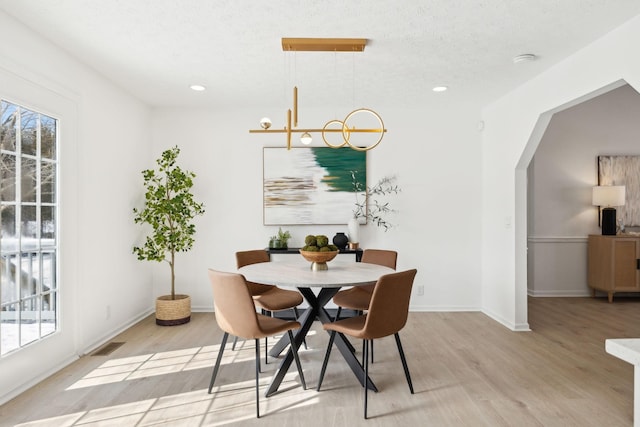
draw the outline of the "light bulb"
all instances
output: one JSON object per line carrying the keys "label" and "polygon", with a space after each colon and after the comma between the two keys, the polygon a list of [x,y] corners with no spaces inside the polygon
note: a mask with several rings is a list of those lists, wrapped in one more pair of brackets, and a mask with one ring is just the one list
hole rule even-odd
{"label": "light bulb", "polygon": [[271,121],[269,118],[265,117],[264,117],[260,120],[260,124],[263,129],[269,129],[271,126]]}
{"label": "light bulb", "polygon": [[313,140],[311,135],[307,132],[304,132],[301,136],[300,140],[302,144],[307,145],[311,144],[312,140]]}

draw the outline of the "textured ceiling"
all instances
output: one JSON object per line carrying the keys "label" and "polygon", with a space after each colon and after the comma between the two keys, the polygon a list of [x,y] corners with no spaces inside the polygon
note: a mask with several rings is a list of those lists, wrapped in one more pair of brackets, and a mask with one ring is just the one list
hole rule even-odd
{"label": "textured ceiling", "polygon": [[[221,1],[204,0],[0,0],[0,8],[150,105],[162,107],[280,107],[287,104],[293,84],[300,86],[300,97],[305,106],[332,105],[414,107],[427,104],[442,96],[489,102],[640,13],[640,0],[434,0],[412,1],[371,0]],[[349,37],[370,39],[363,53],[283,52],[280,43],[281,37]],[[539,56],[538,61],[514,64],[511,58],[522,53],[533,53]],[[208,87],[206,92],[197,93],[187,89],[194,82]],[[451,90],[442,94],[432,93],[431,87],[446,84]]]}

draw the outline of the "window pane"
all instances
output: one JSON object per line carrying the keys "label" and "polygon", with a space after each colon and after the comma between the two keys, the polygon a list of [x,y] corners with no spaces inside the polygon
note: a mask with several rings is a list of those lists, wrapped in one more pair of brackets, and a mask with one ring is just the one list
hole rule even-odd
{"label": "window pane", "polygon": [[45,336],[55,331],[57,326],[57,309],[56,292],[51,292],[53,293],[46,294],[42,296],[41,330],[41,336]]}
{"label": "window pane", "polygon": [[57,133],[56,125],[57,121],[50,117],[43,115],[42,114],[40,118],[41,122],[41,154],[42,158],[51,159],[56,159],[56,131]]}
{"label": "window pane", "polygon": [[38,339],[39,337],[38,310],[37,297],[36,297],[25,300],[21,302],[20,324],[20,345],[22,346]]}
{"label": "window pane", "polygon": [[38,119],[38,114],[30,110],[22,109],[21,114],[21,144],[22,154],[26,154],[35,156],[37,152],[37,147],[36,143],[37,139]]}
{"label": "window pane", "polygon": [[22,254],[21,259],[21,269],[19,273],[20,279],[21,298],[27,298],[36,295],[38,291],[37,283],[37,279],[39,276],[39,255],[35,252],[27,252]]}
{"label": "window pane", "polygon": [[0,200],[5,201],[15,201],[16,199],[16,156],[12,154],[1,153],[0,156]]}
{"label": "window pane", "polygon": [[18,316],[17,304],[10,304],[2,307],[0,311],[0,336],[1,340],[0,344],[1,354],[5,354],[19,347],[17,315]]}
{"label": "window pane", "polygon": [[1,215],[0,260],[0,354],[4,355],[55,331],[57,327],[57,284],[56,280],[57,188],[56,173],[57,120],[0,100],[0,148],[5,152],[0,152],[0,211]]}
{"label": "window pane", "polygon": [[33,249],[36,243],[34,239],[36,239],[37,235],[36,210],[36,206],[28,206],[22,205],[21,237],[28,239],[21,242],[21,248],[24,250],[29,249]]}
{"label": "window pane", "polygon": [[[55,239],[55,208],[52,206],[43,206],[41,209],[41,238],[49,240]],[[43,244],[50,243],[48,242],[43,242]]]}
{"label": "window pane", "polygon": [[16,152],[16,122],[17,114],[16,116],[17,106],[3,101],[1,102],[0,123],[0,149]]}
{"label": "window pane", "polygon": [[0,297],[2,302],[5,303],[18,301],[18,289],[16,277],[18,270],[16,267],[17,259],[16,253],[11,255],[3,255],[0,259],[2,263],[0,282]]}
{"label": "window pane", "polygon": [[46,292],[51,290],[55,290],[56,286],[55,275],[56,260],[54,252],[42,252],[42,275],[41,280],[42,292]]}
{"label": "window pane", "polygon": [[35,203],[37,194],[36,190],[37,188],[37,180],[36,159],[21,157],[21,164],[22,168],[21,173],[21,183],[22,187],[21,192],[22,202],[30,202]]}
{"label": "window pane", "polygon": [[16,250],[17,246],[16,237],[17,239],[16,228],[16,223],[15,206],[9,205],[1,205],[1,225],[2,251],[11,250]]}
{"label": "window pane", "polygon": [[55,203],[56,199],[55,191],[56,185],[56,167],[54,163],[48,162],[41,162],[41,203]]}

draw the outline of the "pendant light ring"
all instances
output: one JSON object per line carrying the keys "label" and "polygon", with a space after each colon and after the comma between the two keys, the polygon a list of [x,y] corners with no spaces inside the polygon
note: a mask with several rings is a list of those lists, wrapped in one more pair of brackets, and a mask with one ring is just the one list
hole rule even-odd
{"label": "pendant light ring", "polygon": [[[349,145],[353,149],[357,151],[367,151],[376,147],[383,139],[385,130],[383,121],[380,115],[371,109],[365,108],[361,108],[354,110],[347,115],[342,123],[343,123],[342,133],[345,143]],[[378,121],[380,125],[379,129],[372,129],[371,131],[375,133],[380,133],[380,136],[376,142],[371,145],[363,147],[359,147],[352,144],[349,142],[350,132],[348,126],[348,120],[361,113],[367,113],[374,116]],[[349,133],[345,136],[345,130]]]}
{"label": "pendant light ring", "polygon": [[[329,121],[323,126],[322,131],[322,139],[326,145],[332,148],[340,148],[348,144],[348,140],[350,136],[350,132],[346,128],[347,132],[345,137],[345,122],[335,119]],[[325,134],[327,129],[329,125],[334,124],[332,123],[336,123],[340,125],[342,129],[343,141],[341,144],[336,145],[331,143],[327,141]]]}

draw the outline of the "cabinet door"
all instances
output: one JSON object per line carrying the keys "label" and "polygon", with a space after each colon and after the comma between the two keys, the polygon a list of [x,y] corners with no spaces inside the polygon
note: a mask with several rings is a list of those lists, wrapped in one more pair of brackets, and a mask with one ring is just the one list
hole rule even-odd
{"label": "cabinet door", "polygon": [[613,290],[613,251],[611,239],[598,235],[590,235],[588,239],[588,286],[593,289],[608,291]]}
{"label": "cabinet door", "polygon": [[613,257],[614,269],[613,287],[615,290],[622,289],[638,289],[638,275],[637,264],[639,239],[632,239],[618,238],[613,241]]}

